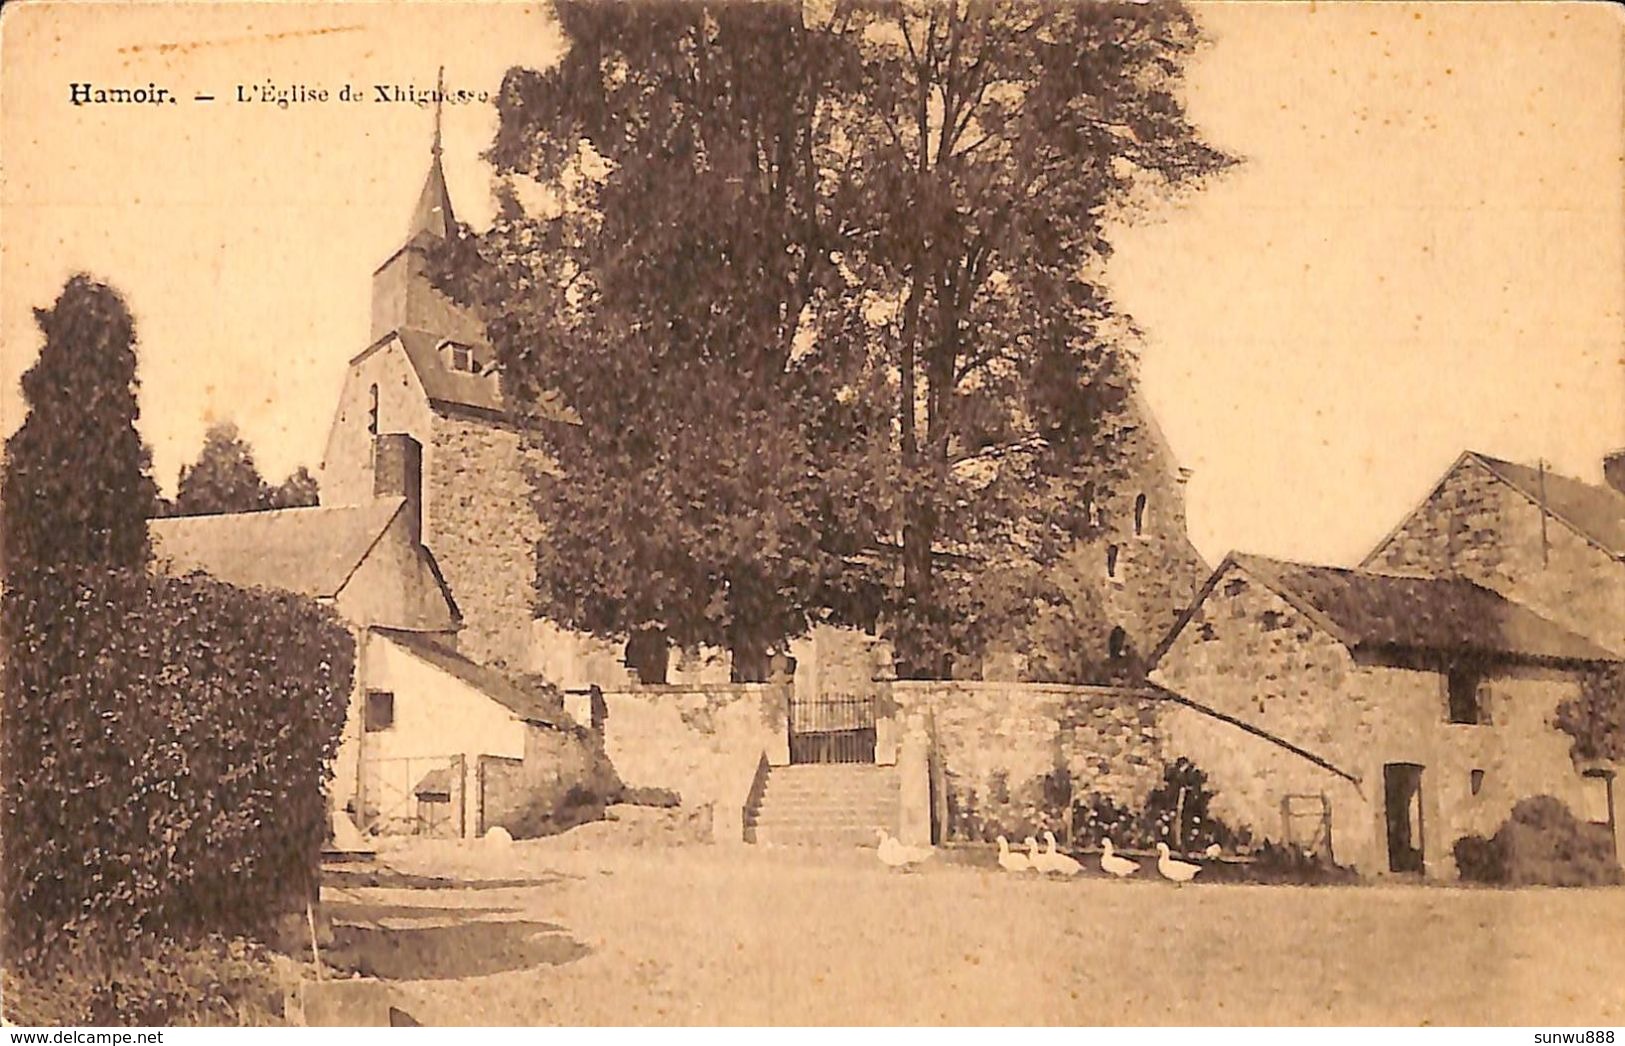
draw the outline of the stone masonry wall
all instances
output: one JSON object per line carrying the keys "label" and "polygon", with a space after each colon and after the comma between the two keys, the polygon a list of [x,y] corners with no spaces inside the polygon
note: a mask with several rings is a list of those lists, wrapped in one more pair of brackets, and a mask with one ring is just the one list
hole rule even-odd
{"label": "stone masonry wall", "polygon": [[1546,519],[1546,551],[1542,551],[1541,510],[1530,499],[1470,459],[1458,464],[1428,499],[1366,560],[1368,569],[1447,575],[1459,574],[1495,590],[1616,651],[1625,651],[1625,562],[1620,562],[1555,518]]}
{"label": "stone masonry wall", "polygon": [[521,671],[532,670],[532,609],[536,543],[542,531],[531,502],[527,469],[546,469],[545,459],[523,447],[519,431],[482,420],[437,414],[434,421],[433,445],[425,450],[424,543],[432,550],[462,614],[464,625],[458,649],[473,659]]}
{"label": "stone masonry wall", "polygon": [[740,842],[739,821],[761,759],[778,766],[788,762],[789,687],[776,684],[705,684],[684,686],[638,686],[603,693],[602,735],[605,751],[625,786],[675,789],[684,807],[714,806],[720,833]]}
{"label": "stone masonry wall", "polygon": [[1162,774],[1157,724],[1158,699],[1152,692],[1128,689],[1040,684],[951,681],[900,681],[889,684],[890,700],[900,715],[923,714],[929,723],[940,791],[937,804],[943,840],[989,840],[999,833],[1016,839],[1048,829],[1061,833],[1071,797],[1099,791],[1129,803],[1139,803]]}
{"label": "stone masonry wall", "polygon": [[[1112,485],[1110,495],[1098,503],[1103,533],[1074,552],[1078,569],[1094,575],[1108,626],[1122,626],[1128,639],[1127,654],[1143,657],[1155,649],[1197,593],[1211,571],[1188,538],[1185,502],[1185,482],[1152,419],[1145,417],[1126,435],[1124,449],[1130,474]],[[1146,498],[1137,533],[1135,525],[1135,505],[1142,494]],[[1108,548],[1117,547],[1115,570],[1108,574]]]}

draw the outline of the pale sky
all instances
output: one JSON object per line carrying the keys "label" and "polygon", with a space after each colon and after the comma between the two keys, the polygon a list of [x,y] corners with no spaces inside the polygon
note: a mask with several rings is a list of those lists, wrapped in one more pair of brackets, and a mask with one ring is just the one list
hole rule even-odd
{"label": "pale sky", "polygon": [[[1108,279],[1146,333],[1142,371],[1146,394],[1190,480],[1190,531],[1210,562],[1232,549],[1331,562],[1354,562],[1415,502],[1462,449],[1471,448],[1596,480],[1602,453],[1625,444],[1625,37],[1614,4],[1332,5],[1197,5],[1213,42],[1190,70],[1190,112],[1212,140],[1247,160],[1208,189],[1121,231]],[[414,106],[332,103],[281,108],[234,101],[238,85],[431,84],[444,63],[448,87],[495,91],[510,64],[544,65],[559,52],[546,4],[6,6],[0,38],[0,435],[21,423],[17,380],[40,346],[30,309],[50,303],[71,271],[88,270],[121,290],[137,319],[144,432],[166,490],[214,417],[235,419],[273,481],[298,464],[318,466],[347,358],[366,346],[370,273],[399,244],[426,167],[431,110]],[[446,108],[444,160],[458,217],[480,228],[490,217],[489,171],[478,158],[495,128],[488,105]],[[166,86],[188,99],[175,106],[71,106],[69,83]]]}

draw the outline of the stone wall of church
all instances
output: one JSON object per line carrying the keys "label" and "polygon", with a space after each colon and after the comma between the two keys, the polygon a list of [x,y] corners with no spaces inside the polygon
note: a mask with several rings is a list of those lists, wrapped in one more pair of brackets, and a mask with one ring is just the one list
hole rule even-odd
{"label": "stone wall of church", "polygon": [[384,433],[405,432],[415,437],[429,458],[433,442],[433,416],[405,353],[398,343],[390,343],[351,365],[346,375],[330,430],[320,477],[320,498],[323,505],[365,504],[373,495],[373,433],[369,430],[373,386],[378,388],[378,431]]}
{"label": "stone wall of church", "polygon": [[532,607],[536,544],[542,531],[532,504],[528,474],[533,470],[550,471],[546,457],[525,447],[518,430],[480,419],[436,414],[431,447],[426,455],[424,541],[436,558],[462,614],[464,626],[459,638],[459,650],[475,660],[527,671],[537,668],[532,662]]}
{"label": "stone wall of church", "polygon": [[1098,537],[1081,545],[1072,557],[1074,568],[1094,576],[1108,630],[1117,626],[1124,630],[1123,657],[1144,658],[1164,639],[1211,571],[1186,535],[1185,480],[1150,417],[1144,417],[1124,436],[1126,476],[1112,483],[1107,496],[1096,501],[1101,530]]}

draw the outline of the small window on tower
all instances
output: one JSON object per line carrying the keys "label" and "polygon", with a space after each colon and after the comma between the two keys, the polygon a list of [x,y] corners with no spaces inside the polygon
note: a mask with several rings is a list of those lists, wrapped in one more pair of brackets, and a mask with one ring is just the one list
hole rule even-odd
{"label": "small window on tower", "polygon": [[472,372],[473,366],[472,349],[467,345],[453,344],[451,351],[453,369],[460,372]]}
{"label": "small window on tower", "polygon": [[1119,549],[1115,543],[1107,547],[1106,552],[1106,560],[1107,574],[1109,578],[1117,578],[1117,565]]}
{"label": "small window on tower", "polygon": [[1134,532],[1136,536],[1144,535],[1144,526],[1148,499],[1144,493],[1140,493],[1136,498],[1134,505]]}
{"label": "small window on tower", "polygon": [[376,436],[380,432],[379,417],[379,387],[376,383],[370,386],[370,402],[368,418],[368,431],[370,435]]}
{"label": "small window on tower", "polygon": [[1113,659],[1122,657],[1126,644],[1126,632],[1121,626],[1113,628],[1109,636],[1109,654]]}

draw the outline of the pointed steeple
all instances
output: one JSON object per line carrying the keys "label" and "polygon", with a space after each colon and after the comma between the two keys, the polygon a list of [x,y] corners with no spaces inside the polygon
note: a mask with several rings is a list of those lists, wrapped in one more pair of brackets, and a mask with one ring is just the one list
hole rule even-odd
{"label": "pointed steeple", "polygon": [[414,211],[408,234],[409,241],[424,233],[450,240],[455,234],[456,223],[442,166],[442,99],[444,94],[443,65],[438,75],[430,169]]}

